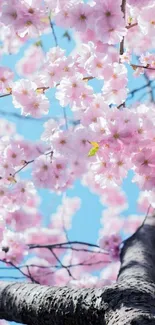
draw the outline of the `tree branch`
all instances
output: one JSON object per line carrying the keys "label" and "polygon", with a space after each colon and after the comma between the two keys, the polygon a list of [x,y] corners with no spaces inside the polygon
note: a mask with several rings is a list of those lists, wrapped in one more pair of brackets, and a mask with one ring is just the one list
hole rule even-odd
{"label": "tree branch", "polygon": [[139,228],[130,238],[125,241],[125,244],[121,251],[120,260],[121,258],[121,266],[118,277],[118,282],[127,281],[131,281],[134,279],[139,279],[142,281],[152,282],[155,283],[155,225],[155,216],[151,216],[147,215],[143,223]]}
{"label": "tree branch", "polygon": [[151,86],[152,80],[150,80],[145,71],[144,76],[144,77],[146,80],[147,81],[148,93],[150,96],[150,101],[153,102],[154,102],[154,95],[153,88]]}
{"label": "tree branch", "polygon": [[144,223],[135,233],[135,234],[125,241],[121,253],[121,266],[117,283],[114,285],[100,289],[74,289],[66,287],[62,288],[43,286],[27,283],[16,283],[1,282],[0,289],[0,317],[9,320],[31,325],[115,325],[147,325],[145,324],[154,325],[155,323],[155,253],[154,249],[155,245],[155,217],[148,215]]}
{"label": "tree branch", "polygon": [[[85,242],[81,241],[68,241],[66,242],[53,244],[49,245],[51,244],[46,245],[34,244],[30,244],[28,245],[30,249],[39,248],[51,248],[49,249],[58,248],[62,248],[63,246],[72,245],[79,245],[80,248],[81,244],[83,246],[88,246],[93,248],[97,248],[100,249],[100,247],[98,245]],[[67,247],[68,250],[71,247]]]}
{"label": "tree branch", "polygon": [[[43,94],[46,90],[48,90],[54,88],[52,87],[53,88],[49,87],[39,87],[35,90],[38,91],[38,90],[42,91]],[[81,80],[85,81],[88,81],[93,79],[96,77],[90,76],[86,77],[85,77]],[[0,95],[0,99],[1,98],[12,95],[12,88],[9,93],[4,94]],[[60,83],[58,83],[57,82],[56,87],[60,85]]]}
{"label": "tree branch", "polygon": [[[122,0],[122,3],[121,8],[123,15],[124,20],[125,18],[126,4],[126,0]],[[124,51],[124,37],[123,37],[121,42],[120,43],[120,55],[123,55]]]}
{"label": "tree branch", "polygon": [[53,24],[53,22],[52,22],[50,17],[51,15],[51,14],[50,12],[49,21],[52,32],[55,43],[56,48],[58,45],[57,37],[55,31]]}
{"label": "tree branch", "polygon": [[130,24],[125,27],[128,29],[129,29],[138,25],[138,23],[132,23],[134,24]]}
{"label": "tree branch", "polygon": [[4,297],[0,301],[0,317],[11,321],[13,320],[21,323],[34,325],[82,325],[86,324],[99,325],[105,325],[104,312],[107,307],[103,299],[105,289],[71,289],[66,287],[62,288],[42,286],[36,285],[34,284],[14,283],[0,282],[0,297]]}
{"label": "tree branch", "polygon": [[144,65],[134,64],[130,63],[130,65],[134,70],[138,68],[146,69],[155,71],[155,68],[150,67],[149,65],[145,66]]}
{"label": "tree branch", "polygon": [[131,96],[126,99],[128,100],[133,98],[135,93],[144,89],[148,87],[151,87],[151,83],[152,84],[154,80],[149,80],[151,79],[148,80],[147,78],[147,84],[144,85],[138,88],[136,88],[130,91],[128,94],[129,96]]}

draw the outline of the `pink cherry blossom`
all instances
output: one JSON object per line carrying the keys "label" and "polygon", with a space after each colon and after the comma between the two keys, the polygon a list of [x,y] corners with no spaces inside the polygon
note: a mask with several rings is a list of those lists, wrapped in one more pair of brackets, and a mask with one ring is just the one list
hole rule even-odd
{"label": "pink cherry blossom", "polygon": [[15,233],[8,230],[7,229],[4,233],[4,236],[0,246],[0,253],[1,259],[5,260],[4,261],[13,263],[15,265],[21,262],[25,254],[26,256],[27,252],[27,248],[25,244],[23,235],[19,233]]}
{"label": "pink cherry blossom", "polygon": [[1,66],[0,69],[0,93],[5,94],[5,93],[9,93],[11,89],[13,82],[14,73],[11,70],[11,69],[4,67]]}
{"label": "pink cherry blossom", "polygon": [[76,213],[77,210],[79,210],[81,201],[80,198],[76,197],[71,198],[65,196],[62,201],[62,205],[58,206],[56,213],[51,215],[51,228],[61,228],[70,229],[71,227],[71,220],[72,216]]}
{"label": "pink cherry blossom", "polygon": [[119,246],[121,242],[121,237],[119,235],[113,234],[109,236],[106,236],[100,239],[99,244],[101,248],[109,252],[110,255],[112,259],[118,259],[119,255]]}
{"label": "pink cherry blossom", "polygon": [[47,13],[45,7],[42,6],[42,2],[34,0],[29,2],[30,1],[23,1],[22,4],[21,4],[16,1],[17,0],[13,1],[12,6],[8,8],[6,1],[2,7],[2,22],[8,26],[12,25],[14,29],[18,31],[18,35],[22,37],[26,35],[30,37],[36,37],[38,36],[40,31],[42,32],[48,28],[49,26],[49,21],[47,18]]}
{"label": "pink cherry blossom", "polygon": [[38,283],[42,284],[43,285],[53,285],[55,279],[54,270],[51,266],[50,268],[50,263],[48,263],[45,259],[36,257],[32,257],[27,260],[27,267],[23,267],[22,270],[27,276],[29,279],[29,280],[33,279]]}
{"label": "pink cherry blossom", "polygon": [[14,211],[15,212],[9,212],[7,213],[5,218],[6,224],[10,226],[14,231],[19,231],[17,232],[23,231],[29,227],[38,226],[40,226],[41,218],[42,216],[38,214],[31,211],[26,211],[29,209],[24,207],[22,209]]}
{"label": "pink cherry blossom", "polygon": [[144,7],[141,13],[142,14],[138,16],[138,22],[141,29],[144,34],[147,34],[149,32],[152,36],[152,34],[154,31],[154,17],[155,7],[153,4],[152,6]]}
{"label": "pink cherry blossom", "polygon": [[155,153],[151,152],[153,151],[149,149],[144,149],[138,153],[134,155],[133,160],[134,163],[136,167],[136,171],[140,174],[144,175],[147,174],[147,175],[151,173],[152,168],[155,168]]}
{"label": "pink cherry blossom", "polygon": [[21,75],[25,77],[31,77],[32,75],[33,74],[39,70],[43,64],[44,58],[44,53],[41,47],[36,45],[35,46],[31,46],[26,52],[25,50],[24,57],[20,60],[19,60],[16,66],[16,69],[19,75]]}
{"label": "pink cherry blossom", "polygon": [[82,32],[86,30],[89,23],[89,16],[91,15],[92,11],[90,6],[88,5],[90,4],[79,3],[71,9],[70,16],[70,25],[71,27],[75,27],[77,31],[82,31]]}
{"label": "pink cherry blossom", "polygon": [[10,144],[11,145],[7,146],[4,152],[4,155],[6,159],[9,163],[10,164],[13,166],[18,166],[23,164],[24,157],[24,153],[22,149],[21,150],[20,146],[13,144],[12,145]]}
{"label": "pink cherry blossom", "polygon": [[139,196],[137,201],[138,205],[138,210],[139,208],[140,212],[142,212],[146,214],[148,213],[151,214],[154,212],[154,191],[140,191]]}
{"label": "pink cherry blossom", "polygon": [[20,82],[18,81],[14,83],[12,91],[13,99],[13,103],[16,108],[21,108],[22,110],[22,114],[27,115],[31,114],[33,116],[38,118],[43,114],[47,114],[49,109],[49,102],[46,96],[37,92],[37,86],[34,82],[24,79]]}

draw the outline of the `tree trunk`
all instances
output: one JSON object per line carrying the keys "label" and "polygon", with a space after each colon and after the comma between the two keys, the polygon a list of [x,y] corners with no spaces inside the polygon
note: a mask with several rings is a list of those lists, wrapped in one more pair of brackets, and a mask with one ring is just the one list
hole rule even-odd
{"label": "tree trunk", "polygon": [[144,325],[149,324],[155,325],[155,217],[148,217],[143,225],[137,231],[133,236],[126,240],[120,254],[121,266],[116,284],[102,289],[72,289],[66,287],[62,288],[43,286],[27,283],[13,283],[1,282],[0,289],[0,318],[25,324],[36,325],[112,325]]}

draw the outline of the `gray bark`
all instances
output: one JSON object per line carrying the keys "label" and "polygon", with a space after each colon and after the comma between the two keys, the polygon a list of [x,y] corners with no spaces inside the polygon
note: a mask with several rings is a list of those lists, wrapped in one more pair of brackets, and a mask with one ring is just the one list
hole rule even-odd
{"label": "gray bark", "polygon": [[139,228],[135,234],[126,240],[120,254],[121,266],[116,284],[102,289],[73,289],[66,287],[61,288],[44,286],[28,283],[14,283],[0,282],[0,318],[25,324],[36,325],[123,325],[144,325],[149,324],[155,325],[155,217],[148,217],[143,226]]}

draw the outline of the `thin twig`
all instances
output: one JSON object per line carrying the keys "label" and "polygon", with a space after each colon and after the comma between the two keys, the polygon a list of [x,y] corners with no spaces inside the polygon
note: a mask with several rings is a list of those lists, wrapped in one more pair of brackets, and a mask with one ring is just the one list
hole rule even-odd
{"label": "thin twig", "polygon": [[[0,110],[0,115],[6,116],[10,116],[14,117],[18,119],[24,119],[26,121],[30,121],[28,120],[32,121],[37,122],[35,121],[39,122],[37,121],[41,122],[39,121],[45,121],[51,118],[54,118],[50,116],[51,117],[44,117],[37,119],[39,118],[35,118],[31,116],[27,116],[12,112],[5,111],[1,109]],[[54,119],[56,119],[55,117]]]}
{"label": "thin twig", "polygon": [[21,171],[27,166],[33,162],[34,162],[34,158],[33,160],[27,162],[25,161],[24,165],[15,172],[12,176],[15,177],[15,175]]}
{"label": "thin twig", "polygon": [[148,217],[151,206],[151,203],[148,207],[145,217],[142,223],[141,227],[144,225],[147,218]]}
{"label": "thin twig", "polygon": [[14,276],[0,276],[0,279],[7,279],[18,280],[21,279],[19,280],[23,279],[26,279],[25,276],[16,277]]}
{"label": "thin twig", "polygon": [[[36,88],[36,91],[41,90],[44,92],[47,90],[52,89],[49,87],[40,87]],[[86,77],[85,77],[81,80],[85,81],[88,81],[93,79],[96,77],[90,76]],[[0,94],[0,98],[12,95],[12,92],[9,93],[1,95]],[[55,87],[59,86],[60,84],[61,83],[57,83]]]}
{"label": "thin twig", "polygon": [[153,90],[151,86],[152,81],[150,80],[146,73],[144,73],[144,78],[146,79],[147,83],[148,91],[149,89],[148,93],[150,96],[150,101],[153,102],[154,102],[154,95]]}
{"label": "thin twig", "polygon": [[125,102],[121,103],[118,107],[117,105],[117,109],[120,109],[121,107],[125,107]]}
{"label": "thin twig", "polygon": [[[126,0],[122,0],[121,8],[121,12],[122,10],[124,21],[126,17]],[[123,35],[122,41],[120,43],[120,55],[123,55],[124,51],[124,44],[125,38]],[[125,102],[124,102],[117,107],[118,109],[122,106],[125,107]],[[119,62],[121,62],[121,60],[119,57]]]}
{"label": "thin twig", "polygon": [[[99,261],[95,261],[90,263],[90,261],[88,264],[88,260],[83,261],[83,262],[72,264],[65,265],[67,266],[65,267],[72,268],[84,265],[87,266],[95,265],[99,264],[104,263],[104,261],[103,259]],[[24,265],[19,265],[18,268],[22,269],[20,268],[39,267],[41,269],[59,268],[61,267],[58,265],[52,265],[44,266],[36,264],[26,264]],[[0,270],[5,270],[9,271],[10,269],[10,271],[14,270],[14,267],[0,267]],[[108,262],[106,261],[105,261],[106,264]],[[93,254],[96,252],[92,252]],[[90,257],[89,259],[91,259]]]}
{"label": "thin twig", "polygon": [[155,68],[153,68],[148,65],[147,66],[135,64],[130,63],[130,66],[134,69],[139,68],[151,70],[155,71]]}
{"label": "thin twig", "polygon": [[[34,159],[33,159],[29,161],[25,161],[23,166],[18,169],[14,174],[10,174],[10,176],[14,178],[16,174],[17,174],[30,164],[34,162],[36,160]],[[44,156],[51,155],[51,159],[53,155],[53,151],[51,151],[46,153],[42,153],[39,155],[46,155]],[[1,175],[0,178],[1,179],[2,179]]]}
{"label": "thin twig", "polygon": [[66,130],[68,130],[68,123],[66,111],[66,107],[63,107],[63,111],[65,123]]}
{"label": "thin twig", "polygon": [[52,32],[55,43],[56,48],[58,45],[57,37],[55,31],[53,24],[53,23],[50,18],[49,16],[49,20]]}
{"label": "thin twig", "polygon": [[29,244],[28,247],[29,245],[29,249],[40,248],[56,248],[61,247],[67,245],[82,245],[91,247],[96,248],[101,248],[98,245],[85,242],[79,241],[70,241],[68,242],[59,243],[55,244],[47,245]]}
{"label": "thin twig", "polygon": [[[138,88],[136,88],[129,92],[129,96],[130,94],[132,99],[135,93],[144,89],[151,85],[151,83],[155,80],[148,80],[150,81],[146,84]],[[129,98],[128,98],[126,99],[131,99]]]}
{"label": "thin twig", "polygon": [[1,98],[11,95],[11,92],[6,94],[0,95],[0,99]]}
{"label": "thin twig", "polygon": [[[122,0],[121,10],[123,14],[123,15],[124,20],[125,18],[126,14],[125,16],[126,8],[126,0]],[[123,55],[124,51],[124,37],[123,35],[122,41],[120,43],[120,55]]]}
{"label": "thin twig", "polygon": [[[22,119],[27,122],[29,121],[38,122],[42,122],[50,120],[48,119],[53,119],[57,121],[59,121],[60,117],[48,116],[40,118],[35,118],[31,116],[27,116],[12,112],[5,111],[1,109],[0,110],[0,117],[1,115],[4,116],[8,116],[13,117],[18,119]],[[68,122],[71,124],[76,125],[80,123],[80,120],[75,120],[71,118],[67,118]]]}
{"label": "thin twig", "polygon": [[71,273],[68,267],[64,265],[63,265],[61,261],[55,253],[53,249],[50,249],[50,250],[57,261],[61,266],[62,268],[66,269],[70,277],[72,277],[74,280],[74,278]]}
{"label": "thin twig", "polygon": [[138,25],[138,23],[133,23],[135,24],[131,24],[125,27],[128,29],[129,29]]}
{"label": "thin twig", "polygon": [[[10,262],[5,261],[7,260],[0,260],[0,261],[12,266],[12,267],[20,272],[23,276],[27,277],[31,280],[33,279],[27,274],[22,271],[20,267],[17,266],[10,261]],[[34,280],[34,282],[39,284],[40,283]]]}

